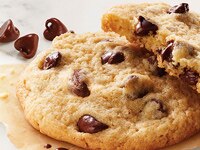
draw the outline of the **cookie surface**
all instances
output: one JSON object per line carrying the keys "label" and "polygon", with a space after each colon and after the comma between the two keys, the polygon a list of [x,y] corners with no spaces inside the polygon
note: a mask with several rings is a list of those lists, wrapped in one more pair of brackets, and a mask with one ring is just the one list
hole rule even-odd
{"label": "cookie surface", "polygon": [[180,78],[193,88],[200,92],[200,81],[199,77],[200,69],[200,61],[199,57],[200,47],[200,15],[197,14],[189,10],[189,5],[185,3],[180,4],[173,7],[167,4],[163,3],[143,3],[139,4],[128,4],[114,7],[109,10],[102,18],[102,27],[104,31],[113,31],[126,36],[129,41],[137,41],[141,42],[141,45],[145,47],[149,50],[154,52],[157,57],[160,67],[165,68],[169,74]]}
{"label": "cookie surface", "polygon": [[59,140],[66,141],[81,147],[91,149],[130,149],[141,150],[156,149],[177,143],[199,131],[200,127],[200,102],[199,95],[182,82],[167,75],[160,69],[156,67],[156,61],[153,55],[143,49],[138,50],[136,45],[130,44],[124,37],[120,37],[114,33],[108,33],[101,32],[97,33],[89,33],[81,35],[73,34],[65,34],[55,39],[51,50],[46,51],[40,54],[26,69],[20,79],[17,89],[17,95],[22,105],[27,120],[31,123],[34,128],[51,137]]}

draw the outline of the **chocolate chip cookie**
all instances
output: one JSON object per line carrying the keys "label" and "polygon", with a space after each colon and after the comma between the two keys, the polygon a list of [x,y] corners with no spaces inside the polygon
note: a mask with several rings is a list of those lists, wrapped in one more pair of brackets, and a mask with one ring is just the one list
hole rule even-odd
{"label": "chocolate chip cookie", "polygon": [[168,73],[181,79],[200,93],[200,80],[199,76],[200,70],[200,61],[199,57],[200,47],[200,15],[193,12],[189,10],[189,6],[187,3],[183,3],[173,6],[163,3],[142,3],[140,4],[128,4],[114,7],[109,10],[102,18],[102,27],[104,31],[113,31],[126,36],[129,41],[137,41],[141,43],[141,46],[143,46],[154,53],[157,57],[158,63],[160,68],[165,68]]}
{"label": "chocolate chip cookie", "polygon": [[42,133],[58,140],[65,141],[87,149],[105,149],[109,150],[124,149],[145,150],[152,149],[156,149],[177,143],[186,138],[194,134],[200,130],[200,99],[199,95],[185,84],[173,77],[168,76],[163,68],[158,68],[156,58],[152,53],[134,43],[129,43],[125,37],[121,37],[117,34],[112,32],[100,32],[96,33],[88,33],[80,35],[76,34],[68,33],[55,38],[51,49],[43,52],[27,67],[22,75],[17,87],[17,96],[22,105],[26,117],[32,126]]}

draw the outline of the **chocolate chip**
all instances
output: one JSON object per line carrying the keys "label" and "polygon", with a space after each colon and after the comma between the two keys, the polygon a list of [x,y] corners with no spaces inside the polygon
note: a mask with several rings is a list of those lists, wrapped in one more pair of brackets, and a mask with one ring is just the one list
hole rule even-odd
{"label": "chocolate chip", "polygon": [[60,63],[62,56],[60,52],[54,52],[50,54],[45,58],[43,65],[43,69],[46,70],[51,69],[49,68],[55,67]]}
{"label": "chocolate chip", "polygon": [[68,150],[68,149],[60,147],[61,148],[56,148],[56,150]]}
{"label": "chocolate chip", "polygon": [[52,41],[55,37],[65,33],[68,31],[66,27],[61,21],[56,18],[51,18],[47,20],[45,24],[46,28],[43,34],[46,39],[50,41]]}
{"label": "chocolate chip", "polygon": [[99,132],[108,128],[108,125],[105,124],[95,119],[93,116],[89,115],[86,114],[79,118],[77,125],[80,132],[89,133],[95,133]]}
{"label": "chocolate chip", "polygon": [[172,52],[174,48],[174,43],[172,40],[168,45],[161,53],[161,57],[163,62],[164,60],[168,62],[171,62],[173,57],[172,54]]}
{"label": "chocolate chip", "polygon": [[73,34],[74,34],[76,33],[72,30],[67,31]]}
{"label": "chocolate chip", "polygon": [[23,57],[29,59],[33,57],[36,53],[38,46],[38,44],[39,38],[37,34],[30,34],[26,35],[22,37],[21,37],[17,40],[15,41],[14,46],[20,53]]}
{"label": "chocolate chip", "polygon": [[157,109],[163,113],[166,113],[167,111],[167,110],[164,106],[161,100],[155,99],[151,99],[151,101],[156,102],[158,105],[159,103],[159,109]]}
{"label": "chocolate chip", "polygon": [[73,84],[71,88],[72,92],[78,96],[82,97],[86,97],[90,95],[90,92],[88,88],[86,83],[82,80],[80,76],[81,76],[80,71],[81,70],[75,70],[73,74],[72,79]]}
{"label": "chocolate chip", "polygon": [[140,16],[139,15],[138,21],[139,21],[137,25],[136,26],[135,34],[139,36],[143,36],[147,35],[151,32],[154,34],[156,34],[157,29],[158,31],[158,26],[146,20],[144,17]]}
{"label": "chocolate chip", "polygon": [[44,144],[44,148],[48,149],[52,147],[50,144],[46,144],[45,146]]}
{"label": "chocolate chip", "polygon": [[7,20],[0,28],[0,41],[1,43],[5,43],[10,42],[15,40],[19,37],[20,33],[18,29],[14,26],[12,20],[8,19],[10,20]]}
{"label": "chocolate chip", "polygon": [[189,70],[185,69],[183,74],[182,74],[179,76],[181,79],[182,80],[190,85],[196,85],[198,81],[199,75],[198,73],[191,70]]}
{"label": "chocolate chip", "polygon": [[123,62],[125,59],[125,57],[123,53],[121,52],[113,52],[109,51],[111,52],[106,52],[101,58],[101,63],[104,64],[106,63],[111,64],[117,64]]}
{"label": "chocolate chip", "polygon": [[188,12],[189,10],[189,5],[186,3],[181,3],[181,4],[173,6],[173,7],[168,10],[168,12],[169,14],[174,13],[178,13],[182,14]]}

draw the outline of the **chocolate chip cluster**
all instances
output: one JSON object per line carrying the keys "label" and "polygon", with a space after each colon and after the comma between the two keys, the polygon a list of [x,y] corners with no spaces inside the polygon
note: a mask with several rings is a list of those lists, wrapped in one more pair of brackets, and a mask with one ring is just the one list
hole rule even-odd
{"label": "chocolate chip cluster", "polygon": [[[29,59],[35,56],[36,53],[38,48],[39,37],[38,35],[33,33],[29,34],[26,35],[19,38],[20,34],[20,32],[17,27],[15,27],[12,21],[12,20],[8,19],[0,28],[0,43],[6,43],[10,42],[15,41],[14,46],[20,53],[24,58]],[[46,21],[45,26],[46,28],[43,34],[46,40],[52,41],[55,37],[65,33],[68,32],[67,28],[66,27],[61,21],[56,18],[51,18]],[[74,31],[68,31],[71,33],[74,33]]]}

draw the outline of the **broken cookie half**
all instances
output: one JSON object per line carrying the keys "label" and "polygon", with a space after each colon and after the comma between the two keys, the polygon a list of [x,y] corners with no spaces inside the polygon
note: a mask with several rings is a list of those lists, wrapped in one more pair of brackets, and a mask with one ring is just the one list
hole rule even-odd
{"label": "broken cookie half", "polygon": [[131,42],[137,41],[137,42],[141,43],[141,47],[144,47],[149,50],[153,52],[157,57],[159,67],[164,68],[170,75],[178,77],[200,93],[200,77],[199,79],[200,70],[200,15],[190,11],[188,3],[182,3],[178,5],[171,7],[170,5],[163,3],[143,3],[139,4],[128,4],[112,7],[107,13],[103,15],[102,20],[102,29],[105,31],[113,31],[125,37]]}

